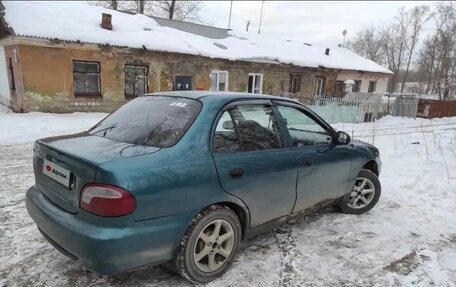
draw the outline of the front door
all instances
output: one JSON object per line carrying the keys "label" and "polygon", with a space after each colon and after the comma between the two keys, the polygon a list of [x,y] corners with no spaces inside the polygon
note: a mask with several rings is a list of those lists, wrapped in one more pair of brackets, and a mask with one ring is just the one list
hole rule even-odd
{"label": "front door", "polygon": [[249,208],[251,220],[251,228],[267,222],[290,214],[296,199],[296,181],[297,169],[294,158],[294,153],[284,148],[284,142],[269,100],[260,103],[256,102],[242,103],[235,105],[223,112],[216,127],[213,137],[213,154],[221,186],[227,192],[241,199]]}
{"label": "front door", "polygon": [[298,163],[297,195],[296,204],[293,212],[298,212],[327,201],[341,197],[347,190],[349,182],[349,174],[351,166],[351,156],[352,150],[350,145],[337,145],[333,143],[332,134],[330,128],[302,107],[284,104],[285,105],[278,104],[277,108],[286,126],[285,132],[288,132],[291,141],[291,145]]}
{"label": "front door", "polygon": [[175,85],[174,90],[191,90],[192,88],[192,84],[191,77],[185,76],[176,76],[175,79]]}

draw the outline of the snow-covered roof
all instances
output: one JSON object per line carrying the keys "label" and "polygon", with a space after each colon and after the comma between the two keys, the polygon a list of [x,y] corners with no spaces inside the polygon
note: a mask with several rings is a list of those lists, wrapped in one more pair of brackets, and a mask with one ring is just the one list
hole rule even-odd
{"label": "snow-covered roof", "polygon": [[[230,31],[218,28],[186,23],[168,22],[139,14],[133,15],[91,5],[85,2],[67,1],[3,1],[6,22],[12,30],[16,36],[32,37],[100,44],[105,44],[158,51],[172,52],[233,60],[268,61],[291,64],[298,66],[353,70],[391,74],[392,72],[374,62],[364,58],[345,48],[331,48],[329,55],[325,55],[325,47],[320,47],[298,42],[273,38],[266,35],[236,31]],[[108,13],[112,15],[113,31],[101,28],[101,13]]]}

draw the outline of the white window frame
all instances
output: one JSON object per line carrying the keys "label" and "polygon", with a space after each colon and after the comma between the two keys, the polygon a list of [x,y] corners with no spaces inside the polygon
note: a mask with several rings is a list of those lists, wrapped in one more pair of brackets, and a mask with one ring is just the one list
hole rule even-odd
{"label": "white window frame", "polygon": [[[376,91],[377,84],[377,80],[369,80],[368,86],[368,93],[375,93]],[[371,91],[369,91],[370,89],[371,83],[375,83],[373,85],[373,90]]]}
{"label": "white window frame", "polygon": [[[262,94],[263,93],[262,89],[263,85],[263,74],[261,73],[249,73],[248,76],[250,79],[250,76],[253,76],[252,86],[251,88],[252,94],[255,94],[255,92],[256,76],[260,76],[260,89],[258,94]],[[248,93],[248,88],[247,91]]]}
{"label": "white window frame", "polygon": [[148,93],[148,89],[149,85],[148,80],[148,67],[144,65],[138,65],[130,64],[126,64],[124,67],[124,72],[125,76],[124,83],[124,95],[128,97],[136,97],[140,95],[132,94],[134,95],[127,95],[126,90],[127,83],[127,79],[126,74],[127,76],[127,71],[126,71],[128,67],[139,68],[145,69],[144,70],[144,75],[142,76],[136,76],[134,84],[134,93],[136,90],[136,80],[137,82],[138,78],[142,78],[144,81],[144,89],[145,93]]}
{"label": "white window frame", "polygon": [[298,93],[300,89],[299,89],[300,87],[298,86],[300,82],[300,78],[299,76],[295,76],[291,75],[290,78],[290,93]]}
{"label": "white window frame", "polygon": [[225,90],[223,91],[228,91],[229,77],[229,72],[226,70],[212,70],[210,74],[211,84],[210,89],[212,92],[212,80],[213,74],[217,74],[216,87],[217,89],[214,91],[220,91],[219,88],[219,81],[221,72],[226,74],[225,86]]}
{"label": "white window frame", "polygon": [[[314,87],[314,97],[324,96],[324,78],[322,77],[317,77],[315,78]],[[316,83],[321,80],[320,90],[319,91],[317,90],[318,84]]]}
{"label": "white window frame", "polygon": [[[362,82],[362,80],[354,80],[354,83],[352,88],[352,92],[361,92]],[[358,81],[359,83],[358,89],[357,91],[355,90],[356,84]]]}

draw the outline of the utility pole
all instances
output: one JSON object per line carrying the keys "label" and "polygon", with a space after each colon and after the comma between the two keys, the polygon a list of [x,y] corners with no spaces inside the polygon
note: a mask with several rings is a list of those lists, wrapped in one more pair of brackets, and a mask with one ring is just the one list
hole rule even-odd
{"label": "utility pole", "polygon": [[259,35],[261,31],[262,18],[263,12],[263,10],[264,0],[262,2],[260,16],[260,22],[258,32]]}
{"label": "utility pole", "polygon": [[233,0],[231,0],[230,8],[229,19],[228,26],[228,30],[230,29],[231,19],[232,12]]}

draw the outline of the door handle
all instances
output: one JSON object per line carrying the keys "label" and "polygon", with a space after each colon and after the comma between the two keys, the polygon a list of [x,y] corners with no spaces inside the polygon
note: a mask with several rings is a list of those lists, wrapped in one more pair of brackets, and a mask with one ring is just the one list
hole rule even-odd
{"label": "door handle", "polygon": [[235,169],[231,169],[229,173],[232,178],[238,178],[243,176],[245,172],[245,170],[241,168],[233,168]]}
{"label": "door handle", "polygon": [[306,166],[311,166],[313,164],[313,160],[311,159],[304,159],[303,161],[302,159],[302,164],[304,164]]}

